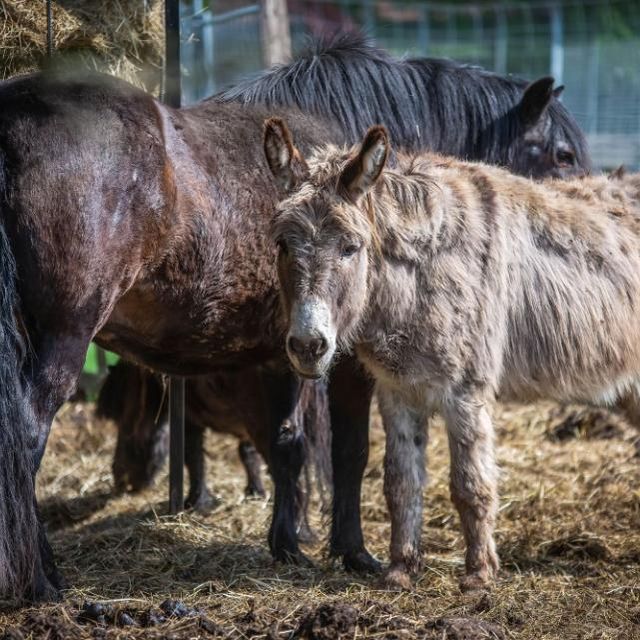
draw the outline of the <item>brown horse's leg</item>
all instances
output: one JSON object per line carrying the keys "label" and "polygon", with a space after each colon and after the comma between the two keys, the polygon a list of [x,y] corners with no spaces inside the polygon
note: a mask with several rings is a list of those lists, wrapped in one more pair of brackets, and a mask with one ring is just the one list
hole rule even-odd
{"label": "brown horse's leg", "polygon": [[185,501],[185,508],[194,509],[200,511],[205,511],[215,506],[217,501],[210,493],[206,484],[204,460],[204,449],[203,445],[204,435],[204,428],[191,421],[187,420],[185,426],[185,462],[189,476],[190,488],[189,493]]}
{"label": "brown horse's leg", "polygon": [[[44,454],[53,417],[60,407],[73,392],[82,367],[90,339],[90,335],[73,334],[48,335],[37,345],[26,369],[25,389],[30,408],[31,423],[30,428],[33,446],[33,458],[36,474]],[[39,521],[38,541],[40,552],[40,558],[36,565],[35,582],[32,597],[37,600],[48,600],[55,599],[58,591],[64,587],[64,581],[56,566],[52,550],[48,541],[43,523]]]}
{"label": "brown horse's leg", "polygon": [[262,482],[261,473],[261,458],[259,453],[252,443],[247,440],[243,440],[239,443],[238,450],[239,456],[244,467],[247,477],[247,486],[244,493],[248,497],[265,497],[265,490]]}
{"label": "brown horse's leg", "polygon": [[296,420],[291,418],[295,411],[299,396],[300,381],[288,370],[284,372],[269,372],[264,375],[264,392],[268,408],[267,412],[271,437],[269,466],[274,483],[274,498],[273,515],[269,533],[269,543],[272,555],[278,561],[300,564],[312,564],[299,549],[297,530],[297,506],[298,482],[305,459],[304,432],[302,425]]}
{"label": "brown horse's leg", "polygon": [[334,492],[331,543],[331,555],[342,556],[345,569],[354,571],[377,572],[381,570],[381,565],[365,548],[361,526],[360,507],[362,479],[368,458],[369,441],[368,437],[370,404],[373,393],[373,384],[356,359],[343,356],[332,371],[329,384],[329,402],[331,419]]}
{"label": "brown horse's leg", "polygon": [[391,519],[391,540],[390,549],[391,563],[385,579],[388,586],[411,589],[411,575],[419,570],[421,558],[420,544],[422,529],[423,488],[425,483],[425,453],[426,439],[423,415],[409,407],[394,393],[379,388],[378,400],[386,435],[386,445],[384,471],[384,491]]}
{"label": "brown horse's leg", "polygon": [[498,571],[499,562],[493,537],[498,505],[497,492],[497,470],[495,462],[493,425],[483,396],[461,395],[443,408],[448,434],[451,461],[450,482],[452,499],[459,513],[466,546],[466,575],[461,582],[461,589],[468,590],[486,586]]}

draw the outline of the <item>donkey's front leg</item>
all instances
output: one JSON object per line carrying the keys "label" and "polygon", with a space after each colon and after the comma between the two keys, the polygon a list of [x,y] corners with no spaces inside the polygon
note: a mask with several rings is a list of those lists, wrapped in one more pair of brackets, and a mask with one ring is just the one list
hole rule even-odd
{"label": "donkey's front leg", "polygon": [[461,590],[470,590],[486,586],[495,575],[499,567],[493,536],[497,511],[497,470],[494,451],[494,430],[485,399],[482,395],[465,395],[454,398],[443,407],[448,434],[451,460],[450,483],[452,499],[459,513],[466,546],[466,575],[460,582]]}
{"label": "donkey's front leg", "polygon": [[411,589],[411,575],[420,568],[420,543],[422,527],[422,517],[423,489],[425,482],[425,448],[427,439],[424,416],[408,406],[396,393],[380,388],[378,392],[379,409],[383,420],[386,436],[386,446],[384,468],[384,490],[391,519],[391,538],[390,551],[391,563],[385,577],[386,584],[394,588]]}

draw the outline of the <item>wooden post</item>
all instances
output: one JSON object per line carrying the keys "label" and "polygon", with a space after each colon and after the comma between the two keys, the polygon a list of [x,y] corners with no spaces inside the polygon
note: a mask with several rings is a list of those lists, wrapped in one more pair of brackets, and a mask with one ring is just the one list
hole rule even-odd
{"label": "wooden post", "polygon": [[[185,400],[185,382],[183,377],[171,377],[169,384],[170,453],[169,502],[170,514],[176,514],[183,510],[184,460]],[[165,0],[165,47],[164,102],[170,106],[178,109],[181,105],[180,27],[180,19],[179,0]]]}
{"label": "wooden post", "polygon": [[287,5],[287,0],[262,0],[261,17],[261,31],[264,63],[267,67],[288,61],[291,57],[292,50]]}

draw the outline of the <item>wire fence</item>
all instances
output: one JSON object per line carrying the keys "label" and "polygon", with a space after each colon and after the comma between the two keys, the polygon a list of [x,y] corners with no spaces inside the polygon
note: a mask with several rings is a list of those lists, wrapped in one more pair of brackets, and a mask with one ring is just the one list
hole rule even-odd
{"label": "wire fence", "polygon": [[[602,168],[611,168],[623,163],[634,169],[640,168],[640,2],[627,0],[552,0],[525,2],[398,2],[390,0],[289,0],[290,22],[294,52],[301,49],[308,38],[344,31],[360,29],[372,36],[377,43],[397,55],[447,57],[530,79],[550,74],[566,86],[562,99],[587,133],[596,165]],[[259,4],[236,4],[219,8],[213,0],[183,0],[183,57],[185,102],[192,102],[211,94],[241,77],[262,69]]]}

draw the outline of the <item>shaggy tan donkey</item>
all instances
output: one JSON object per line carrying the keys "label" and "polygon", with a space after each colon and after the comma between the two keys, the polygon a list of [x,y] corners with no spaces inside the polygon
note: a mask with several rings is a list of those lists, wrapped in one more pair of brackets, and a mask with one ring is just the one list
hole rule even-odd
{"label": "shaggy tan donkey", "polygon": [[385,492],[392,520],[391,565],[386,578],[393,584],[406,587],[419,564],[426,416],[437,410],[445,417],[451,456],[451,495],[459,512],[466,545],[466,572],[462,588],[485,586],[495,574],[499,565],[493,538],[497,500],[491,407],[497,395],[506,400],[528,401],[541,398],[609,404],[624,395],[624,406],[637,417],[636,388],[640,375],[640,176],[609,180],[605,177],[535,183],[497,168],[433,155],[397,159],[393,168],[384,169],[390,149],[384,127],[371,128],[359,149],[348,151],[331,146],[319,149],[306,162],[293,145],[288,129],[280,119],[265,122],[265,153],[284,196],[272,231],[279,246],[278,262],[283,305],[288,321],[287,350],[294,368],[305,377],[324,376],[337,349],[353,349],[375,379],[386,433]]}

